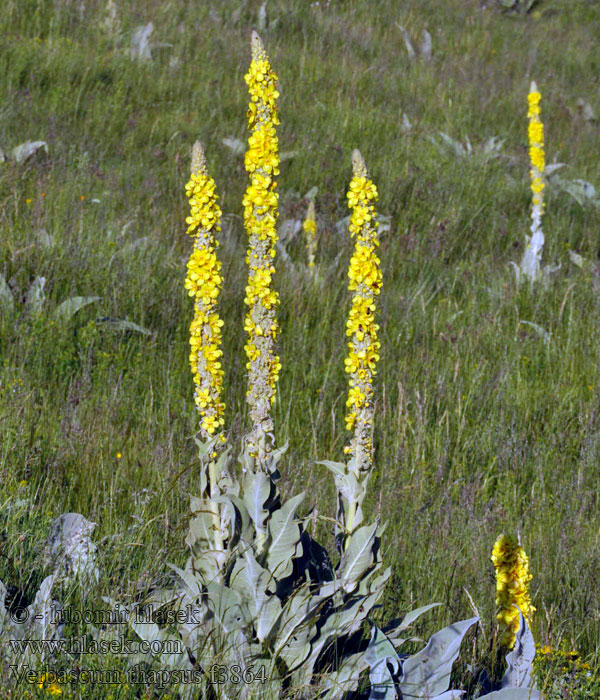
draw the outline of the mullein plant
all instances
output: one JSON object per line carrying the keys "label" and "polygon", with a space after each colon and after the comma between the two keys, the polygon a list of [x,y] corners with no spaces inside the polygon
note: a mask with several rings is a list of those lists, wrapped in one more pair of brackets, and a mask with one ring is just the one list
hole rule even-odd
{"label": "mullein plant", "polygon": [[520,266],[521,271],[529,280],[532,285],[539,275],[544,238],[542,227],[542,216],[544,208],[545,170],[544,139],[543,125],[540,118],[540,105],[541,95],[537,88],[536,83],[532,81],[528,97],[528,134],[532,199],[532,221],[530,229],[532,235],[527,237],[526,248]]}
{"label": "mullein plant", "polygon": [[[180,697],[278,698],[296,691],[303,697],[333,700],[358,690],[363,672],[369,672],[372,699],[397,697],[445,700],[461,696],[447,692],[452,666],[458,655],[461,640],[477,618],[457,622],[434,635],[424,649],[412,656],[397,654],[409,624],[434,605],[426,605],[380,630],[368,617],[381,600],[391,570],[382,568],[379,521],[365,525],[362,506],[373,463],[374,378],[379,354],[374,304],[382,283],[377,254],[376,191],[359,151],[353,152],[353,176],[349,187],[350,229],[357,242],[349,269],[352,304],[347,326],[350,349],[345,367],[350,376],[347,424],[353,435],[346,450],[348,463],[321,462],[333,472],[338,493],[340,550],[337,565],[306,531],[310,513],[304,519],[297,514],[304,492],[284,500],[277,489],[278,465],[285,448],[273,449],[271,411],[280,364],[275,352],[277,295],[271,288],[275,254],[277,205],[274,177],[278,174],[276,126],[276,79],[259,37],[252,33],[252,64],[246,77],[251,97],[248,118],[252,131],[245,163],[252,179],[243,201],[250,243],[247,259],[251,271],[246,291],[250,414],[252,425],[239,457],[243,472],[239,480],[228,477],[228,449],[220,450],[223,420],[220,324],[215,308],[221,281],[214,237],[220,217],[215,191],[199,147],[195,148],[192,180],[187,189],[193,209],[188,224],[196,239],[186,286],[196,301],[191,336],[196,405],[200,411],[200,452],[204,465],[200,498],[192,498],[192,516],[186,541],[191,554],[184,570],[174,567],[179,579],[178,588],[154,592],[150,599],[129,609],[128,624],[137,635],[149,641],[172,638],[169,629],[139,622],[139,616],[166,605],[178,607],[177,635],[186,647],[186,654],[158,654],[153,660],[164,667],[194,675],[194,683],[179,684]],[[525,695],[494,695],[494,699],[521,700]],[[366,622],[371,626],[371,641],[361,639]]]}
{"label": "mullein plant", "polygon": [[512,649],[515,644],[515,640],[519,627],[519,610],[529,625],[536,609],[532,605],[528,588],[532,577],[529,571],[529,560],[524,550],[514,536],[501,534],[494,545],[491,557],[495,570],[496,578],[496,603],[498,607],[497,620],[499,628],[499,638],[500,646],[507,649]]}
{"label": "mullein plant", "polygon": [[310,269],[314,268],[317,245],[317,227],[314,200],[311,200],[308,205],[306,217],[302,227],[305,234],[307,253],[307,264]]}
{"label": "mullein plant", "polygon": [[253,31],[251,41],[252,62],[245,78],[250,96],[247,116],[250,133],[245,160],[245,167],[251,179],[243,199],[245,227],[248,235],[249,246],[246,258],[249,270],[245,301],[248,308],[245,320],[245,329],[249,337],[245,347],[247,358],[248,381],[247,398],[252,429],[247,438],[247,445],[250,456],[255,459],[256,467],[263,472],[272,472],[273,422],[270,414],[275,398],[276,386],[281,365],[275,351],[275,342],[279,331],[275,312],[279,303],[278,293],[272,289],[277,239],[276,223],[278,215],[278,198],[276,177],[279,173],[278,140],[275,127],[279,124],[276,104],[278,96],[277,79],[258,34]]}

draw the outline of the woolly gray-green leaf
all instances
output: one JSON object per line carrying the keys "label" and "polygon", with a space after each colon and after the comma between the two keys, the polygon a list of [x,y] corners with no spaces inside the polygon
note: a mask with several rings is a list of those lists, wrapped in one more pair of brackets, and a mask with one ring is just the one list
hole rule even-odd
{"label": "woolly gray-green leaf", "polygon": [[271,494],[272,482],[268,475],[262,472],[245,474],[243,486],[243,501],[249,514],[258,532],[265,532],[265,524],[269,513],[265,506]]}
{"label": "woolly gray-green leaf", "polygon": [[44,141],[28,141],[18,145],[12,149],[12,155],[17,163],[22,163],[29,159],[41,149],[47,153],[48,149],[47,143]]}
{"label": "woolly gray-green leaf", "polygon": [[54,311],[55,318],[67,321],[79,310],[84,307],[95,302],[100,301],[101,297],[93,296],[88,297],[76,296],[67,299],[59,304]]}
{"label": "woolly gray-green leaf", "polygon": [[232,152],[234,156],[242,155],[245,151],[246,147],[245,143],[239,139],[234,137],[229,138],[223,138],[222,143],[229,148]]}
{"label": "woolly gray-green leaf", "polygon": [[244,614],[241,595],[236,591],[213,581],[206,585],[207,595],[207,604],[209,608],[213,613],[220,626],[221,632],[228,633],[238,629],[249,623],[248,617]]}
{"label": "woolly gray-green leaf", "polygon": [[266,603],[271,585],[271,577],[268,571],[259,565],[251,551],[247,549],[243,553],[241,557],[236,560],[230,578],[230,587],[241,595],[248,606],[253,618],[256,622],[262,608]]}
{"label": "woolly gray-green leaf", "polygon": [[323,460],[315,463],[326,466],[334,475],[339,476],[344,476],[347,471],[347,466],[343,463],[327,460]]}
{"label": "woolly gray-green leaf", "polygon": [[201,595],[202,591],[201,582],[197,580],[192,571],[182,569],[170,563],[166,563],[170,568],[177,573],[183,584],[191,600],[197,599]]}
{"label": "woolly gray-green leaf", "polygon": [[323,700],[332,700],[341,696],[345,693],[357,691],[360,675],[368,666],[366,661],[364,652],[358,652],[342,658],[336,671],[330,672],[325,680],[324,685],[329,691],[323,696]]}
{"label": "woolly gray-green leaf", "polygon": [[443,629],[432,636],[424,649],[404,661],[403,666],[402,678],[399,686],[405,700],[412,698],[425,698],[441,694],[448,689],[452,666],[458,655],[463,638],[470,627],[478,621],[478,616],[455,623]]}
{"label": "woolly gray-green leaf", "polygon": [[3,275],[0,274],[0,313],[12,313],[14,309],[14,298],[12,293]]}
{"label": "woolly gray-green leaf", "polygon": [[45,277],[37,276],[32,283],[27,294],[26,304],[30,313],[38,314],[42,312],[45,301],[45,295],[44,288],[46,280]]}
{"label": "woolly gray-green leaf", "polygon": [[352,591],[369,567],[373,565],[375,561],[373,551],[378,523],[367,526],[363,526],[353,532],[349,539],[347,548],[342,557],[337,574],[337,577],[343,581],[344,589],[348,592]]}
{"label": "woolly gray-green leaf", "polygon": [[[395,700],[397,696],[395,686],[394,676],[398,674],[402,663],[393,645],[379,628],[374,625],[372,631],[371,638],[365,654],[365,660],[369,666],[369,671],[371,686],[369,700]],[[392,666],[391,672],[388,664]]]}
{"label": "woolly gray-green leaf", "polygon": [[465,695],[465,691],[459,690],[449,690],[431,699],[432,700],[459,700]]}
{"label": "woolly gray-green leaf", "polygon": [[533,689],[523,688],[510,688],[508,689],[503,689],[496,691],[494,691],[478,698],[478,700],[540,700],[541,698],[539,691]]}
{"label": "woolly gray-green leaf", "polygon": [[390,639],[394,639],[399,633],[406,629],[417,619],[423,614],[431,609],[442,604],[439,603],[433,603],[415,609],[409,612],[403,617],[401,621],[395,620],[390,623],[384,630],[386,634]]}
{"label": "woolly gray-green leaf", "polygon": [[136,324],[130,321],[116,318],[103,317],[96,320],[96,324],[102,324],[109,329],[117,331],[132,331],[141,333],[145,335],[151,335],[151,331]]}
{"label": "woolly gray-green leaf", "polygon": [[270,537],[266,560],[267,568],[279,581],[292,573],[293,565],[292,561],[298,554],[301,532],[296,517],[296,510],[304,498],[304,492],[285,501],[282,507],[274,512],[268,524],[268,530]]}
{"label": "woolly gray-green leaf", "polygon": [[534,688],[534,681],[531,674],[536,652],[534,638],[520,610],[519,611],[519,629],[516,636],[513,650],[506,656],[507,668],[502,680],[502,689],[509,688]]}

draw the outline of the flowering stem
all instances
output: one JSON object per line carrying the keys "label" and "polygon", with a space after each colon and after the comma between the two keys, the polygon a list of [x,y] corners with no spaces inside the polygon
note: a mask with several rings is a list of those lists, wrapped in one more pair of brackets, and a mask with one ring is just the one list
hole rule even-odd
{"label": "flowering stem", "polygon": [[245,300],[248,307],[245,322],[248,339],[245,349],[247,357],[248,381],[247,400],[250,407],[251,431],[247,437],[249,450],[259,469],[265,472],[270,472],[270,457],[273,441],[273,424],[270,413],[275,397],[275,388],[281,366],[274,349],[278,331],[276,309],[279,303],[278,293],[271,289],[272,276],[275,272],[274,261],[277,241],[276,222],[278,214],[275,176],[279,175],[278,141],[274,127],[279,124],[275,100],[279,97],[276,78],[260,38],[252,32],[252,60],[248,73],[245,77],[249,90],[248,124],[251,131],[245,156],[245,166],[250,176],[250,183],[243,198],[245,227],[250,241],[246,261],[249,267],[249,274]]}
{"label": "flowering stem", "polygon": [[521,264],[521,270],[529,279],[532,286],[539,274],[542,250],[544,243],[544,237],[541,222],[544,205],[543,199],[545,184],[544,174],[545,170],[544,141],[543,125],[540,118],[540,104],[541,96],[534,81],[532,81],[528,98],[528,116],[529,122],[528,133],[532,198],[532,213],[531,236],[527,238],[526,249]]}
{"label": "flowering stem", "polygon": [[379,357],[380,342],[377,337],[379,326],[375,323],[376,299],[382,285],[382,277],[376,252],[379,244],[375,209],[373,205],[378,196],[376,186],[369,178],[366,166],[359,151],[355,150],[352,157],[353,175],[347,196],[348,204],[352,211],[350,222],[350,234],[357,239],[349,270],[349,290],[353,292],[352,304],[348,320],[346,333],[350,338],[348,356],[345,361],[346,372],[350,375],[347,405],[346,428],[354,432],[349,445],[345,447],[345,453],[349,455],[348,470],[355,478],[356,488],[353,497],[339,496],[340,510],[339,518],[344,525],[346,535],[351,533],[362,521],[362,504],[366,485],[372,468],[373,450],[372,436],[374,415],[373,382]]}
{"label": "flowering stem", "polygon": [[216,433],[224,424],[224,404],[220,399],[223,385],[223,371],[221,365],[221,330],[223,323],[216,311],[216,305],[222,282],[221,265],[216,256],[218,242],[213,234],[220,230],[221,211],[216,202],[217,198],[214,180],[209,175],[201,143],[195,142],[192,153],[191,177],[186,187],[191,209],[186,221],[188,225],[187,233],[194,237],[194,246],[187,268],[185,287],[194,299],[194,315],[190,328],[190,363],[195,387],[194,400],[201,417],[200,432],[202,439],[209,443],[210,449],[202,458],[203,462],[209,461],[209,493],[204,495],[210,503],[216,549],[223,551],[219,506],[213,499],[219,494],[219,477],[214,459],[217,455],[218,446],[222,446],[225,441],[225,435]]}

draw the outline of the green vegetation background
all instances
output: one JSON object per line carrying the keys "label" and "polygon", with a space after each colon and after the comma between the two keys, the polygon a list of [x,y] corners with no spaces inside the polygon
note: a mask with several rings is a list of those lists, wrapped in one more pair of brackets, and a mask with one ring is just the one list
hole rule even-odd
{"label": "green vegetation background", "polygon": [[[283,163],[279,180],[281,219],[303,217],[306,191],[317,185],[320,287],[279,260],[276,285],[281,295],[281,376],[274,414],[278,444],[290,441],[283,476],[284,492],[306,491],[322,516],[335,516],[333,481],[316,459],[342,459],[344,447],[346,271],[353,244],[334,224],[348,214],[345,199],[352,148],[360,147],[380,194],[379,212],[391,216],[391,229],[382,235],[381,362],[377,383],[376,472],[370,483],[370,513],[390,523],[384,537],[384,561],[395,569],[382,614],[388,619],[415,605],[443,602],[422,625],[423,636],[472,613],[465,588],[479,609],[488,639],[493,627],[495,585],[489,556],[494,539],[503,531],[518,532],[531,561],[536,640],[555,646],[573,646],[596,663],[600,656],[600,591],[599,235],[600,208],[582,207],[566,193],[548,188],[543,262],[562,264],[546,286],[517,288],[509,261],[520,261],[529,224],[526,96],[532,79],[541,90],[548,162],[567,162],[566,176],[600,184],[600,122],[583,120],[575,102],[582,97],[600,114],[600,6],[588,0],[538,2],[530,13],[504,13],[493,0],[322,1],[270,0],[263,39],[280,80],[280,149],[297,153]],[[0,163],[0,268],[17,300],[14,313],[2,313],[0,326],[0,577],[15,595],[30,600],[49,569],[41,557],[48,526],[57,514],[75,510],[96,522],[103,576],[92,597],[133,598],[170,575],[165,562],[184,563],[189,501],[199,482],[187,337],[193,307],[182,286],[191,245],[184,224],[191,143],[202,140],[224,209],[222,252],[227,421],[235,445],[247,427],[243,320],[245,275],[241,197],[247,181],[242,158],[223,145],[222,138],[245,138],[246,85],[250,30],[257,25],[260,2],[117,1],[119,31],[107,30],[105,1],[4,0],[0,20],[0,146],[6,153],[25,140],[47,140],[49,153],[22,164]],[[133,30],[151,20],[154,24],[152,62],[133,61],[128,53]],[[409,61],[398,23],[417,41],[424,27],[432,34],[433,59]],[[73,295],[103,297],[62,325],[51,316],[56,304]],[[26,292],[37,274],[46,277],[47,306],[39,316],[25,313]],[[457,158],[431,142],[440,131],[474,146],[475,156]],[[128,319],[150,330],[151,336],[111,330],[100,318]],[[505,139],[500,157],[484,157],[479,148],[492,135]],[[287,246],[297,270],[306,266],[301,236]],[[331,546],[331,525],[319,518],[316,536]],[[571,263],[569,249],[589,261],[583,270]],[[403,111],[414,128],[402,131]]]}

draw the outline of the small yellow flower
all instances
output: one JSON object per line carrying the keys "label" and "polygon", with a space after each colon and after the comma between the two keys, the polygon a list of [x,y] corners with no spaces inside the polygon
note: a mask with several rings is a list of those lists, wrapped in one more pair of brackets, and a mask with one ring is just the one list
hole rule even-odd
{"label": "small yellow flower", "polygon": [[63,691],[59,684],[55,680],[54,674],[50,673],[44,673],[39,677],[38,684],[38,688],[43,689],[51,695],[59,695],[63,693]]}
{"label": "small yellow flower", "polygon": [[117,452],[115,456],[117,460],[121,459],[122,457],[122,453],[118,452]]}

